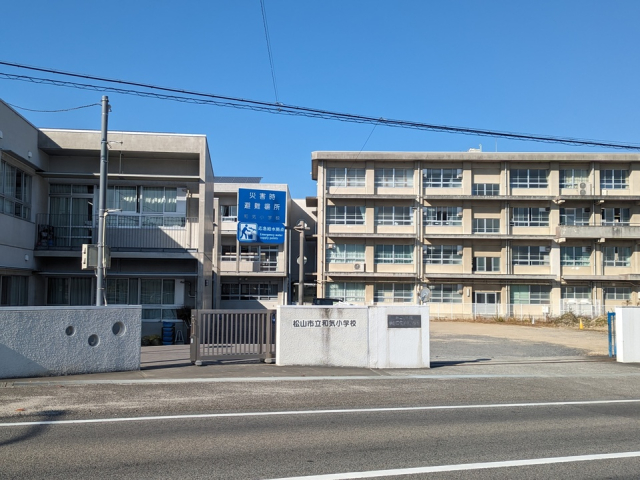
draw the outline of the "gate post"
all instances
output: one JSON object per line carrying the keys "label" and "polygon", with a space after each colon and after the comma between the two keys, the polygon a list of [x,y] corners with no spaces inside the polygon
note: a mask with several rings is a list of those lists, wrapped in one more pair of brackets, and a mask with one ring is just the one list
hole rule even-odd
{"label": "gate post", "polygon": [[273,363],[272,345],[273,341],[273,334],[272,336],[273,325],[275,322],[275,313],[268,311],[266,315],[266,348],[264,364],[265,363],[269,364]]}
{"label": "gate post", "polygon": [[608,337],[609,357],[616,357],[617,353],[615,333],[615,319],[616,315],[615,312],[607,312],[608,332]]}
{"label": "gate post", "polygon": [[190,345],[190,359],[192,364],[201,364],[198,357],[200,340],[199,329],[199,324],[198,320],[199,316],[198,310],[192,310],[191,320]]}

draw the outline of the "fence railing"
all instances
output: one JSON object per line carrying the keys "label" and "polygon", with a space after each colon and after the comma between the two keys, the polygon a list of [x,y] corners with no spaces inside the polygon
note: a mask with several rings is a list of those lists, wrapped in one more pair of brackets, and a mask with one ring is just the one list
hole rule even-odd
{"label": "fence railing", "polygon": [[[112,251],[165,250],[182,249],[197,250],[199,226],[197,217],[146,215],[118,215],[112,214],[107,216],[105,230],[105,243]],[[98,218],[90,215],[38,214],[36,218],[37,228],[36,249],[70,250],[79,249],[82,244],[98,243]]]}
{"label": "fence railing", "polygon": [[486,317],[505,318],[513,318],[521,320],[542,320],[571,313],[578,317],[587,317],[592,318],[604,315],[616,307],[599,304],[586,304],[582,303],[570,304],[511,304],[469,303],[428,303],[430,310],[430,318],[435,319],[470,319]]}
{"label": "fence railing", "polygon": [[275,310],[261,309],[263,310],[202,310],[194,311],[192,315],[191,362],[200,365],[204,362],[225,359],[260,359],[270,363],[275,354]]}

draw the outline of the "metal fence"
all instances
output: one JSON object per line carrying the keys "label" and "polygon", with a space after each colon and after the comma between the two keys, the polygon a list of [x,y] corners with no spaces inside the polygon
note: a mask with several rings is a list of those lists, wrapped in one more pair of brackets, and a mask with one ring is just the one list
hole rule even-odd
{"label": "metal fence", "polygon": [[[118,215],[112,214],[107,217],[105,231],[105,243],[113,250],[131,251],[146,250],[198,249],[198,231],[199,225],[197,217],[146,215]],[[37,228],[36,249],[67,250],[79,250],[82,244],[98,243],[98,219],[91,215],[51,214],[38,214],[36,218]]]}
{"label": "metal fence", "polygon": [[215,361],[225,359],[260,359],[270,364],[275,354],[275,310],[262,309],[260,310],[197,310],[192,313],[191,344],[191,362],[198,366],[207,361]]}
{"label": "metal fence", "polygon": [[570,313],[578,317],[584,317],[593,318],[604,315],[616,307],[599,304],[586,304],[582,303],[570,304],[518,304],[464,303],[429,303],[430,311],[430,317],[434,319],[472,319],[485,317],[490,318],[514,318],[520,320],[542,320]]}

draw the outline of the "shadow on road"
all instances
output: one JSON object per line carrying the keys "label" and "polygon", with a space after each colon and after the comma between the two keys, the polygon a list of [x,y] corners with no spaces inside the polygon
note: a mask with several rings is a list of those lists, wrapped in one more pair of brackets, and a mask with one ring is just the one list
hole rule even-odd
{"label": "shadow on road", "polygon": [[[0,440],[0,447],[22,442],[36,437],[44,433],[49,427],[49,425],[43,424],[36,424],[24,430],[21,434],[12,437],[6,440]],[[59,420],[67,413],[63,410],[45,410],[43,411],[34,413],[33,415],[29,415],[28,419],[22,416],[22,421],[30,421],[39,422]]]}

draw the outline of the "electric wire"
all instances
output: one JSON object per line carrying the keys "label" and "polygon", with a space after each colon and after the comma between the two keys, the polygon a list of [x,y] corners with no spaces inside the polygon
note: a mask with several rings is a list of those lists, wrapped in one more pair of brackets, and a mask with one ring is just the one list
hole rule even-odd
{"label": "electric wire", "polygon": [[28,111],[32,112],[45,113],[54,113],[67,112],[94,106],[100,106],[100,103],[94,103],[81,106],[64,109],[50,110],[44,110],[32,109],[15,105],[7,102],[4,102],[8,105],[16,109]]}
{"label": "electric wire", "polygon": [[100,82],[139,87],[169,93],[159,93],[102,85],[90,84],[0,72],[0,78],[103,92],[107,92],[188,103],[250,110],[275,114],[334,120],[353,123],[358,123],[448,133],[557,144],[631,150],[640,150],[640,144],[534,134],[519,133],[475,128],[441,125],[405,120],[389,119],[337,112],[300,106],[252,100],[134,82],[29,66],[8,62],[0,61],[0,65],[4,65],[84,79],[95,80]]}
{"label": "electric wire", "polygon": [[267,47],[273,85],[275,95],[276,103],[279,103],[279,98],[274,65],[271,46],[266,12],[264,0],[260,0],[262,15]]}

